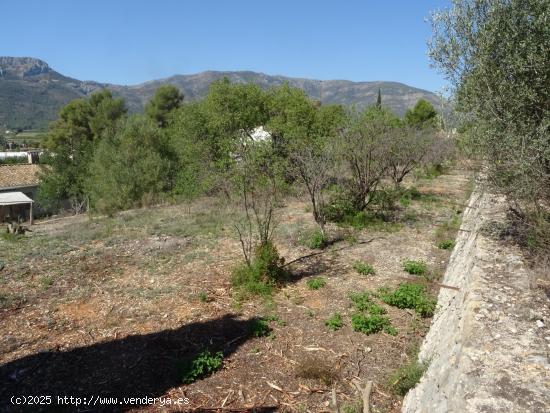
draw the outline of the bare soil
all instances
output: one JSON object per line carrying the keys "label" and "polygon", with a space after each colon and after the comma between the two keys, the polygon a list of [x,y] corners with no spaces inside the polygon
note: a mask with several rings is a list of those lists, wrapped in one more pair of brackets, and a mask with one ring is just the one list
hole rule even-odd
{"label": "bare soil", "polygon": [[[0,240],[0,259],[5,266],[0,272],[0,411],[38,411],[40,406],[16,407],[8,403],[11,395],[44,395],[189,398],[188,406],[141,405],[60,407],[42,406],[42,410],[69,411],[253,411],[330,412],[333,387],[341,410],[351,412],[360,396],[350,380],[373,381],[372,412],[399,412],[402,400],[387,388],[388,374],[409,360],[429,327],[430,319],[422,319],[413,312],[383,305],[398,333],[395,337],[384,333],[368,335],[353,331],[350,324],[351,304],[349,293],[396,286],[411,277],[403,271],[403,260],[425,260],[434,279],[444,273],[450,251],[436,248],[437,241],[456,233],[445,233],[445,224],[460,217],[472,186],[468,171],[454,170],[437,178],[414,181],[423,196],[398,210],[394,222],[379,223],[360,230],[330,226],[329,233],[337,240],[319,254],[299,243],[303,233],[315,227],[305,199],[290,198],[280,212],[276,243],[289,265],[293,277],[270,298],[235,302],[230,284],[231,268],[241,261],[240,248],[231,224],[236,212],[219,200],[203,199],[190,206],[172,205],[124,212],[114,217],[91,218],[80,216],[40,223],[21,240]],[[223,368],[209,377],[183,386],[177,364],[206,348],[224,353]],[[252,320],[271,315],[272,336],[257,338],[249,333]],[[324,323],[335,311],[343,314],[344,326],[338,331],[329,330]],[[367,276],[356,273],[352,264],[359,259],[372,265],[377,274]],[[327,286],[311,291],[305,283],[312,277],[324,277]],[[429,283],[430,293],[436,296],[438,286]]]}

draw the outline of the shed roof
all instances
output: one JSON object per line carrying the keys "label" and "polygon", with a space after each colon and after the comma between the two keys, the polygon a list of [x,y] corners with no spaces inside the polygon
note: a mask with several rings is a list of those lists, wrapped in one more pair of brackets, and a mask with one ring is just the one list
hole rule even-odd
{"label": "shed roof", "polygon": [[21,192],[6,192],[4,193],[0,193],[0,205],[4,205],[25,204],[32,203],[34,201]]}
{"label": "shed roof", "polygon": [[0,190],[5,189],[35,186],[39,185],[39,177],[40,165],[36,164],[21,164],[17,165],[4,165],[0,166]]}

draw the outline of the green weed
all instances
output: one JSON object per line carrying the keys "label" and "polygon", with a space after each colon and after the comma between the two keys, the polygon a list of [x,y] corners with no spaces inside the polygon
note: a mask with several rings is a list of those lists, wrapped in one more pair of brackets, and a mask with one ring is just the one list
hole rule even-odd
{"label": "green weed", "polygon": [[408,260],[403,263],[403,267],[406,272],[413,275],[423,275],[427,273],[427,264],[422,261]]}
{"label": "green weed", "polygon": [[367,311],[372,314],[380,315],[386,313],[386,310],[377,304],[372,300],[372,294],[367,291],[362,293],[351,293],[349,297],[357,311]]}
{"label": "green weed", "polygon": [[180,363],[179,368],[183,383],[188,384],[195,382],[197,380],[205,377],[220,369],[223,363],[223,352],[218,352],[213,355],[210,351],[206,350],[199,354],[196,358],[189,360]]}
{"label": "green weed", "polygon": [[207,292],[202,291],[198,293],[198,298],[201,303],[205,303],[208,302],[208,297],[206,293]]}
{"label": "green weed", "polygon": [[408,363],[394,371],[390,376],[388,380],[389,386],[392,391],[398,395],[403,397],[407,394],[409,390],[415,387],[428,367],[428,363],[422,363],[418,361],[416,357]]}
{"label": "green weed", "polygon": [[364,275],[374,275],[375,271],[373,267],[369,264],[365,263],[361,261],[356,261],[353,263],[353,267],[359,274]]}
{"label": "green weed", "polygon": [[257,337],[265,337],[271,335],[272,331],[268,323],[268,320],[264,318],[256,318],[251,321],[250,328],[250,332],[252,336]]}
{"label": "green weed", "polygon": [[326,283],[325,279],[321,277],[316,277],[318,278],[313,278],[308,280],[306,284],[307,284],[308,288],[312,290],[317,290],[325,286],[327,284]]}
{"label": "green weed", "polygon": [[439,249],[448,250],[453,248],[455,244],[456,243],[452,240],[446,240],[438,243],[437,246]]}
{"label": "green weed", "polygon": [[373,334],[379,332],[383,330],[389,334],[396,335],[397,333],[396,329],[391,325],[390,319],[386,316],[375,314],[371,314],[367,315],[360,313],[352,314],[351,319],[352,328],[356,331],[361,332],[368,335]]}
{"label": "green weed", "polygon": [[343,326],[343,322],[342,317],[340,313],[334,313],[330,318],[325,321],[325,325],[330,329],[334,331],[338,330]]}
{"label": "green weed", "polygon": [[414,309],[421,317],[431,317],[435,310],[436,304],[436,300],[427,295],[425,286],[418,284],[409,283],[399,284],[397,289],[392,292],[387,288],[380,288],[378,294],[379,298],[386,304],[400,308]]}
{"label": "green weed", "polygon": [[327,244],[327,239],[324,233],[318,229],[306,235],[300,240],[303,246],[304,245],[311,249],[320,249],[324,248]]}

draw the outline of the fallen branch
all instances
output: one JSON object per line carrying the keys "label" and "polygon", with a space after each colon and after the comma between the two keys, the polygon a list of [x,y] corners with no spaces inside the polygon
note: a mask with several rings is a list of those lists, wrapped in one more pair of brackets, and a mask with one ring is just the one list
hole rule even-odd
{"label": "fallen branch", "polygon": [[372,389],[373,383],[373,381],[369,380],[364,387],[362,387],[359,381],[355,379],[352,382],[357,389],[361,395],[363,403],[363,413],[370,413],[370,397]]}

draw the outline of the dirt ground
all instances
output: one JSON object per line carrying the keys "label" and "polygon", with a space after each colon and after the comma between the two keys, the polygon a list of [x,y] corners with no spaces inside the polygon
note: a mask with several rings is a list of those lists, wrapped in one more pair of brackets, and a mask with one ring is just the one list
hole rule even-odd
{"label": "dirt ground", "polygon": [[[113,217],[93,218],[78,216],[40,223],[21,240],[0,240],[0,333],[0,411],[253,411],[330,412],[333,388],[342,412],[351,413],[360,397],[351,380],[374,381],[371,399],[373,412],[399,412],[402,399],[387,388],[389,373],[409,360],[429,327],[430,319],[420,318],[413,311],[384,306],[398,334],[393,336],[382,332],[370,335],[353,331],[350,324],[351,304],[349,293],[396,286],[409,277],[402,268],[405,259],[424,260],[435,278],[443,274],[451,251],[438,249],[435,242],[443,236],[446,223],[459,219],[472,187],[471,173],[456,169],[439,177],[413,182],[423,196],[401,207],[394,222],[377,223],[360,230],[330,226],[329,233],[338,240],[318,254],[299,242],[304,233],[315,227],[306,202],[298,198],[289,199],[280,212],[275,244],[288,263],[293,277],[270,298],[237,302],[232,295],[230,279],[232,267],[243,259],[231,223],[235,213],[218,201],[206,198],[189,206],[174,205],[129,211]],[[177,363],[206,348],[224,353],[223,369],[190,385],[182,385]],[[14,406],[9,403],[12,395],[78,396],[88,400],[80,406]],[[188,398],[188,404],[173,406],[154,404],[105,406],[89,404],[96,397],[169,397],[173,400]],[[271,337],[252,337],[249,327],[256,318],[270,316]],[[342,313],[344,325],[338,332],[328,329],[324,323],[334,312]],[[377,273],[367,276],[358,274],[352,266],[357,259],[371,264]],[[312,277],[324,277],[326,286],[311,291],[305,282]],[[438,288],[430,283],[430,291],[435,297]]]}

